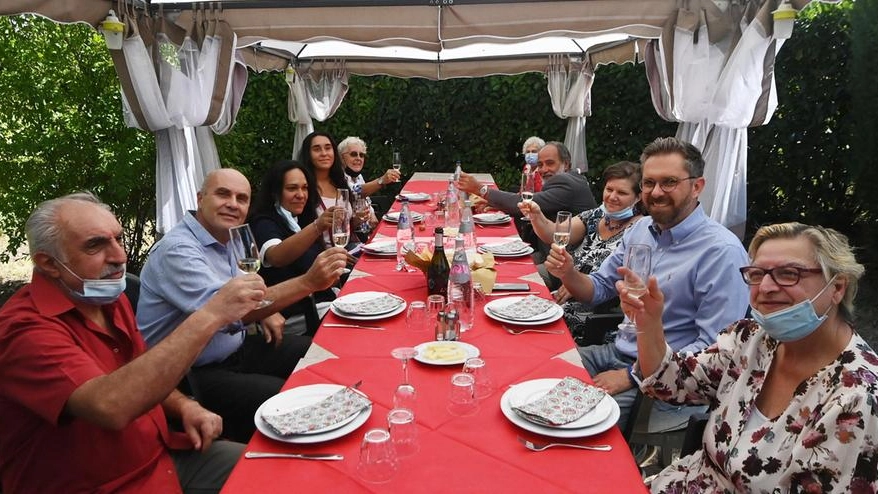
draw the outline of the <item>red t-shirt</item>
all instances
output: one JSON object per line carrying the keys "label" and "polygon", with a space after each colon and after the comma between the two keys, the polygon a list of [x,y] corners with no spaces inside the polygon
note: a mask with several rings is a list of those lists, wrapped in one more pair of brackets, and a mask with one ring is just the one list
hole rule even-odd
{"label": "red t-shirt", "polygon": [[20,289],[0,310],[0,463],[3,492],[25,493],[68,492],[131,492],[172,493],[182,491],[168,448],[192,448],[186,435],[169,432],[162,408],[158,405],[119,431],[109,430],[64,413],[64,407],[72,392],[90,379],[111,373],[144,352],[146,347],[137,328],[132,308],[126,297],[104,307],[115,331],[104,330],[82,316],[59,286],[35,271],[32,283]]}

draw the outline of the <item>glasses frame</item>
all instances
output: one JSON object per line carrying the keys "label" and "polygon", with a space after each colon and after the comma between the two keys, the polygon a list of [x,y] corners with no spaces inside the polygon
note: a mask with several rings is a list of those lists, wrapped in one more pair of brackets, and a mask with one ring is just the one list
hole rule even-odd
{"label": "glasses frame", "polygon": [[367,156],[366,152],[349,151],[344,153],[354,158],[360,158],[365,160]]}
{"label": "glasses frame", "polygon": [[[803,273],[823,273],[823,268],[803,268],[796,266],[778,266],[770,269],[762,268],[755,266],[743,266],[739,270],[745,283],[751,286],[757,286],[761,284],[764,279],[765,275],[770,276],[772,280],[776,285],[784,287],[794,286],[800,282]],[[796,273],[796,279],[793,283],[782,282],[776,278],[774,272],[777,270],[789,270]],[[758,282],[753,280],[748,271],[758,271],[762,273]]]}
{"label": "glasses frame", "polygon": [[682,178],[673,177],[667,178],[659,182],[643,180],[641,182],[641,190],[645,192],[654,190],[657,184],[661,190],[666,193],[673,192],[683,181],[697,179],[702,177],[688,176],[688,177]]}

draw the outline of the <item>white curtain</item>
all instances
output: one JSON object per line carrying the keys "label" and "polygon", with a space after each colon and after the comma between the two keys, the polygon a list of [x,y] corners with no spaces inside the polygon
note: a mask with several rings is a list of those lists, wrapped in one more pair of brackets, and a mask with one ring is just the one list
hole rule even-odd
{"label": "white curtain", "polygon": [[661,117],[680,122],[676,137],[690,142],[702,151],[706,164],[705,170],[706,188],[699,198],[710,216],[743,238],[746,225],[747,127],[766,124],[778,105],[773,74],[774,60],[783,40],[773,39],[771,12],[776,6],[776,0],[772,0],[760,5],[753,1],[743,5],[734,2],[723,12],[712,2],[703,2],[700,8],[692,9],[680,8],[674,26],[668,26],[659,42],[651,41],[645,61],[654,106]]}
{"label": "white curtain", "polygon": [[296,129],[292,155],[294,159],[298,157],[304,138],[314,130],[312,118],[322,122],[334,115],[344,99],[348,90],[348,83],[349,75],[343,60],[319,64],[320,66],[312,65],[306,68],[295,69],[291,66],[286,69],[286,80],[289,88],[288,93],[288,117],[290,121],[296,124]]}
{"label": "white curtain", "polygon": [[548,80],[548,90],[551,100],[554,113],[560,118],[567,118],[568,124],[565,140],[565,144],[571,152],[572,159],[571,166],[585,172],[588,168],[586,149],[586,117],[591,116],[591,103],[590,92],[594,79],[594,71],[589,61],[580,61],[569,58],[565,66],[565,57],[560,55],[552,55],[550,59],[547,72]]}
{"label": "white curtain", "polygon": [[246,66],[234,63],[236,37],[228,25],[215,17],[210,19],[202,15],[188,32],[163,19],[138,19],[132,11],[124,16],[130,35],[124,40],[122,50],[110,50],[121,82],[125,118],[127,125],[156,133],[156,228],[161,233],[166,232],[181,220],[186,211],[196,207],[196,195],[205,175],[220,166],[211,130],[218,133],[228,132],[232,127],[246,82]]}

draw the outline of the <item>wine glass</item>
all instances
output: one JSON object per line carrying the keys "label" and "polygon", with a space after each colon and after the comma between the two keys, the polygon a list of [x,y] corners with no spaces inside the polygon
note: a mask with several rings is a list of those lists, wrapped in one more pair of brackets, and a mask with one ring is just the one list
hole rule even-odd
{"label": "wine glass", "polygon": [[336,206],[332,214],[332,232],[331,236],[334,247],[344,247],[348,244],[350,235],[349,220],[348,221],[347,209],[337,206]]}
{"label": "wine glass", "polygon": [[[521,174],[520,193],[523,202],[527,202],[532,201],[535,191],[535,173],[526,170]],[[524,216],[520,219],[524,221],[530,221],[529,216]]]}
{"label": "wine glass", "polygon": [[[624,260],[624,266],[630,271],[626,275],[623,280],[625,287],[628,291],[628,296],[639,298],[647,293],[647,287],[646,283],[651,272],[651,250],[648,245],[640,244],[630,244],[627,249]],[[631,341],[636,341],[636,323],[633,316],[618,326],[622,336]]]}
{"label": "wine glass", "polygon": [[[245,224],[229,228],[230,239],[229,243],[229,247],[239,269],[247,273],[253,274],[258,272],[261,266],[258,246],[249,224]],[[263,299],[258,306],[260,308],[271,305],[272,301]]]}
{"label": "wine glass", "polygon": [[391,350],[391,355],[402,362],[403,382],[396,388],[393,398],[393,404],[394,408],[404,408],[414,412],[416,401],[416,392],[414,386],[409,382],[408,369],[408,361],[412,358],[417,355],[417,349],[410,347],[398,347]]}
{"label": "wine glass", "polygon": [[572,224],[572,213],[568,211],[559,211],[556,216],[555,229],[553,238],[553,242],[561,247],[566,247],[570,240]]}
{"label": "wine glass", "polygon": [[362,195],[358,195],[354,202],[354,210],[357,217],[361,222],[357,231],[364,233],[369,232],[370,229],[369,224],[369,220],[371,216],[371,203],[367,196]]}
{"label": "wine glass", "polygon": [[336,201],[335,205],[344,209],[347,210],[351,204],[350,189],[342,188],[337,189]]}
{"label": "wine glass", "polygon": [[394,151],[392,154],[392,168],[395,170],[400,171],[401,167],[401,153],[398,151]]}

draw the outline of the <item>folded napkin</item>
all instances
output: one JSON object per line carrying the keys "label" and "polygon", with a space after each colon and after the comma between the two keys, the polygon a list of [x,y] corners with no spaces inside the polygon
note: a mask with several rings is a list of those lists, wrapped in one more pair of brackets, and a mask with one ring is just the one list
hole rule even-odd
{"label": "folded napkin", "polygon": [[508,319],[517,320],[524,320],[529,319],[544,313],[557,306],[553,301],[541,298],[535,295],[529,295],[517,301],[503,306],[492,307],[491,310],[496,314]]}
{"label": "folded napkin", "polygon": [[473,215],[474,219],[479,221],[490,222],[494,222],[505,221],[511,218],[506,213],[500,212],[494,212],[492,213],[482,213]]}
{"label": "folded napkin", "polygon": [[486,244],[481,246],[483,250],[497,254],[513,254],[522,252],[528,249],[530,245],[520,240],[515,240],[504,243]]}
{"label": "folded napkin", "polygon": [[288,436],[296,434],[302,434],[325,428],[343,421],[371,405],[370,400],[349,387],[346,387],[314,404],[291,410],[267,410],[262,412],[262,419],[273,432],[282,436]]}
{"label": "folded napkin", "polygon": [[515,413],[532,422],[550,426],[560,426],[576,421],[592,410],[605,396],[606,392],[599,388],[589,385],[574,377],[567,376],[542,397],[530,403],[512,407]]}
{"label": "folded napkin", "polygon": [[373,298],[356,302],[345,302],[342,300],[337,300],[333,302],[333,306],[338,310],[350,314],[361,315],[380,314],[392,311],[400,306],[404,302],[400,298],[390,294],[385,294],[380,296]]}

